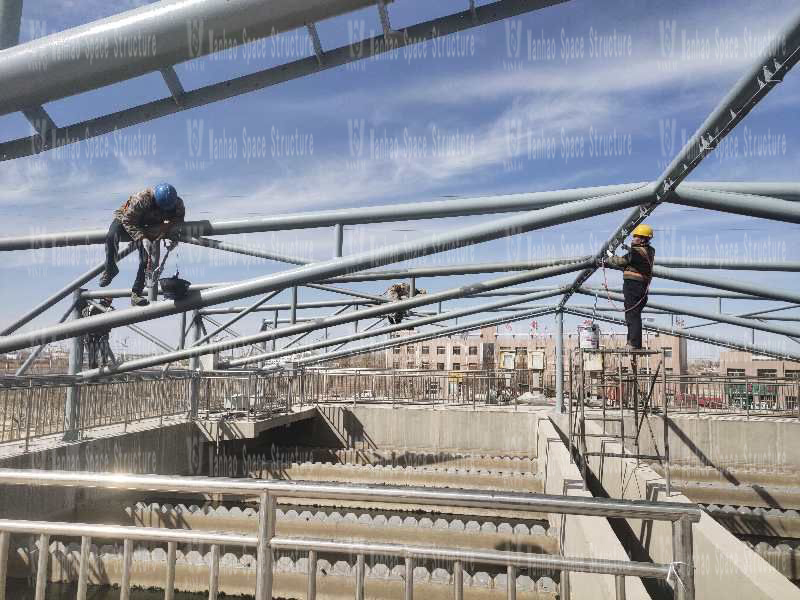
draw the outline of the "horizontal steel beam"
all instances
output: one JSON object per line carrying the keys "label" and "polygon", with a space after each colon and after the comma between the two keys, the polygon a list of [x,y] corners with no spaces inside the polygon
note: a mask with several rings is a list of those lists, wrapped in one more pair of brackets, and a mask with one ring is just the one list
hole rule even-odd
{"label": "horizontal steel beam", "polygon": [[791,291],[762,285],[751,284],[737,280],[712,277],[702,274],[692,273],[681,270],[671,269],[656,266],[652,269],[654,277],[698,285],[707,286],[738,293],[746,294],[763,299],[768,299],[794,303],[800,303],[800,295]]}
{"label": "horizontal steel beam", "polygon": [[[800,353],[796,353],[784,351],[777,351],[767,346],[751,344],[743,341],[741,342],[725,337],[699,333],[678,328],[674,329],[662,327],[647,323],[643,323],[642,328],[646,330],[726,348],[734,350],[749,352],[756,355],[770,357],[780,360],[800,361]],[[604,314],[594,314],[590,311],[573,308],[568,304],[564,312],[583,318],[593,318],[600,321],[626,326],[625,320]]]}
{"label": "horizontal steel beam", "polygon": [[762,196],[701,189],[696,189],[680,187],[677,192],[670,197],[671,203],[717,211],[792,223],[800,223],[800,205],[796,202]]}
{"label": "horizontal steel beam", "polygon": [[324,2],[309,0],[271,0],[269,10],[264,10],[263,0],[207,0],[188,2],[167,0],[150,4],[27,42],[3,51],[0,55],[0,115],[10,113],[137,77],[153,71],[215,52],[217,48],[234,48],[246,42],[303,27],[305,23],[320,21],[376,4],[374,0],[331,0]]}
{"label": "horizontal steel beam", "polygon": [[[731,292],[721,290],[715,291],[703,289],[675,288],[667,288],[651,287],[648,292],[649,295],[657,295],[687,297],[732,298],[730,299],[756,300],[763,301],[763,298],[751,295]],[[529,293],[536,291],[542,291],[546,289],[554,289],[554,286],[540,286],[533,288],[516,288],[504,290],[499,290],[475,294],[474,297],[515,295]],[[605,291],[605,287],[583,286],[583,288],[602,295]],[[622,293],[622,288],[616,287],[610,287],[610,291],[618,293]]]}
{"label": "horizontal steel beam", "polygon": [[[800,336],[800,328],[785,326],[774,325],[753,319],[743,318],[716,312],[706,311],[692,307],[680,306],[680,307],[648,300],[647,307],[658,309],[672,313],[690,316],[738,326],[783,335]],[[624,295],[609,292],[610,298],[619,302],[624,302]],[[582,288],[578,292],[586,295],[595,296]]]}
{"label": "horizontal steel beam", "polygon": [[[181,227],[184,235],[194,237],[280,231],[348,225],[369,224],[468,216],[520,212],[551,207],[599,196],[629,191],[644,184],[622,184],[618,185],[578,188],[563,190],[443,200],[425,202],[362,207],[323,211],[288,214],[228,221],[188,221]],[[87,230],[0,238],[0,251],[25,250],[105,243],[107,229]]]}
{"label": "horizontal steel beam", "polygon": [[[367,306],[375,304],[375,302],[364,300],[354,300],[350,301],[346,300],[315,301],[311,302],[298,303],[296,308],[299,310],[303,309],[322,308],[337,308],[347,306]],[[240,312],[248,307],[240,306],[233,306],[229,307],[219,307],[203,309],[198,312],[202,315],[208,315],[231,314]],[[292,306],[288,303],[282,303],[280,304],[267,304],[253,310],[252,312],[272,312],[278,310],[289,310]]]}
{"label": "horizontal steel beam", "polygon": [[43,329],[0,338],[0,353],[85,334],[91,331],[125,325],[237,300],[255,295],[335,277],[372,267],[377,267],[522,233],[611,212],[640,203],[645,192],[635,190],[627,192],[580,201],[511,216],[463,228],[449,229],[420,240],[414,240],[295,268],[287,271],[243,281],[234,285],[192,293],[180,300],[156,302],[144,307],[136,307],[53,326]]}
{"label": "horizontal steel beam", "polygon": [[393,303],[387,303],[362,309],[358,311],[328,317],[311,322],[295,324],[287,328],[268,330],[251,335],[213,343],[202,346],[175,351],[168,354],[141,358],[126,362],[111,368],[84,371],[80,376],[88,378],[113,372],[126,372],[154,366],[167,362],[181,360],[274,339],[291,336],[352,322],[381,316],[398,311],[403,311],[459,297],[475,289],[493,289],[558,275],[581,268],[582,262],[575,265],[553,267],[528,273],[524,273],[452,289],[432,294],[419,295]]}

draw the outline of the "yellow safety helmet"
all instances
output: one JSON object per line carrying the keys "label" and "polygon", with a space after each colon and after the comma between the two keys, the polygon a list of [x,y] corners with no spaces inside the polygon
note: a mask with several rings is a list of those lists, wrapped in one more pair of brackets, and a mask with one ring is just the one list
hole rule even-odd
{"label": "yellow safety helmet", "polygon": [[646,224],[640,224],[633,230],[632,235],[637,236],[649,238],[653,238],[653,231],[652,227]]}

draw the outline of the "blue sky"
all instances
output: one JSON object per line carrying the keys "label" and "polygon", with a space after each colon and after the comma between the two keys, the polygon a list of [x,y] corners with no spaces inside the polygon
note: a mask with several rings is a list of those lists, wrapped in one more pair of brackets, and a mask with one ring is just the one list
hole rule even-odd
{"label": "blue sky", "polygon": [[[453,39],[346,66],[133,127],[66,149],[0,164],[2,236],[107,226],[113,210],[131,193],[164,180],[172,182],[187,203],[189,218],[222,220],[291,212],[429,200],[455,196],[480,196],[653,180],[796,8],[796,3],[776,0],[727,3],[725,11],[697,2],[574,1],[465,32]],[[793,103],[798,91],[798,74],[793,72],[737,127],[724,151],[713,154],[692,174],[691,180],[790,181],[796,179],[800,141]],[[650,220],[656,230],[655,245],[660,255],[799,260],[795,225],[663,205]],[[626,216],[624,211],[420,260],[413,265],[536,259],[592,252]],[[5,306],[0,322],[5,325],[34,302],[99,261],[100,247],[6,254],[0,287]],[[176,66],[187,90],[306,55],[312,50],[304,29]],[[57,124],[67,124],[165,96],[169,92],[158,74],[149,75],[46,105]],[[28,0],[23,7],[22,42],[136,7],[144,2]],[[194,282],[229,281],[282,270],[282,265],[183,246],[176,259],[182,273]],[[491,216],[346,228],[345,253],[493,218]],[[324,259],[332,254],[332,229],[227,238],[310,259]],[[351,36],[381,29],[376,8],[318,23],[323,48],[349,43]],[[459,10],[466,3],[397,1],[389,7],[396,28]],[[797,292],[797,279],[792,273],[710,272]],[[29,135],[32,129],[20,114],[0,116],[3,140]],[[724,301],[723,310],[733,313],[754,310],[768,303]],[[457,277],[419,283],[436,291],[471,280]],[[797,351],[797,343],[759,333],[756,339]],[[171,340],[174,336],[171,319],[147,326]],[[720,326],[706,330],[749,339],[749,333]],[[128,259],[115,286],[132,279],[133,260]],[[54,322],[65,308],[58,306],[34,323]],[[348,286],[381,294],[388,283]],[[322,299],[322,294],[303,289],[300,300]],[[711,299],[690,302],[713,311],[717,304]],[[757,143],[766,137],[779,142],[765,151]],[[248,332],[258,325],[252,318],[239,327]],[[656,281],[653,286],[676,287],[684,284]],[[619,273],[609,273],[609,283],[619,285]],[[527,321],[514,326],[515,331],[528,331]],[[714,354],[710,349],[696,348],[695,355]]]}

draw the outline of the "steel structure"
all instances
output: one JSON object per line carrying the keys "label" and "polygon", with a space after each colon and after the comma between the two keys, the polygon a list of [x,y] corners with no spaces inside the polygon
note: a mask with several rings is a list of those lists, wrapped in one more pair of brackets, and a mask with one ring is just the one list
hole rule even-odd
{"label": "steel structure", "polygon": [[[564,314],[620,322],[595,305],[599,296],[619,301],[618,290],[586,285],[607,250],[616,250],[632,229],[664,202],[794,223],[800,222],[800,184],[789,182],[685,182],[693,170],[786,74],[800,57],[800,13],[788,18],[777,43],[757,59],[656,180],[562,190],[278,215],[231,221],[190,221],[175,232],[185,242],[217,252],[231,252],[265,260],[275,272],[242,281],[194,284],[187,298],[73,320],[74,305],[57,324],[21,332],[21,328],[70,295],[76,303],[104,296],[125,297],[131,291],[83,289],[103,268],[94,267],[27,311],[0,332],[0,352],[38,347],[17,373],[23,374],[46,343],[70,339],[75,349],[84,334],[175,315],[182,316],[177,349],[138,329],[166,353],[126,360],[108,367],[81,371],[76,354],[69,371],[73,379],[95,379],[187,360],[191,369],[200,368],[199,357],[245,346],[259,347],[259,352],[222,363],[221,369],[259,365],[290,357],[294,368],[485,326],[554,313],[556,320],[556,395],[559,408],[563,396]],[[239,2],[166,0],[18,46],[18,4],[6,2],[0,56],[0,114],[22,111],[38,131],[34,136],[0,143],[0,157],[8,159],[47,149],[331,68],[384,51],[557,4],[563,0],[503,0],[477,7],[471,1],[464,11],[408,27],[402,36],[392,30],[387,6],[382,0],[330,0],[323,2],[276,0],[266,12],[256,0]],[[719,298],[717,312],[651,301],[650,312],[661,315],[679,315],[797,338],[800,328],[785,323],[797,318],[764,315],[791,307],[774,307],[739,315],[722,314],[721,299],[772,300],[800,305],[800,293],[697,273],[699,269],[799,271],[800,263],[735,260],[713,261],[658,257],[653,276],[700,287],[651,289],[653,295]],[[398,263],[625,209],[633,211],[594,255],[511,262],[406,268]],[[186,23],[199,23],[214,40],[224,29],[227,43],[242,44],[245,25],[250,38],[305,27],[315,52],[297,61],[193,90],[185,90],[173,66],[206,55],[212,48],[186,35]],[[41,104],[151,72],[160,72],[173,96],[65,127],[55,124]],[[346,255],[344,226],[475,216],[497,215],[476,224],[442,229],[435,235]],[[332,227],[333,257],[315,261],[207,237]],[[365,7],[375,7],[382,20],[384,35],[331,50],[323,49],[313,23]],[[100,43],[109,36],[140,36],[155,40],[156,51],[121,63],[118,58],[88,61],[83,53],[53,52],[54,47],[68,48]],[[105,243],[105,229],[0,238],[0,251],[27,251]],[[647,328],[726,347],[797,360],[800,353],[699,333],[695,330],[646,324]],[[342,286],[346,283],[409,280],[412,296],[399,302]],[[497,278],[414,296],[417,280],[482,274],[507,273]],[[273,312],[256,334],[239,336],[230,328],[248,315]],[[574,282],[526,289],[520,285],[577,272]],[[299,299],[305,287],[346,297],[308,302]],[[594,309],[568,303],[575,292],[595,297]],[[310,308],[336,308],[332,316],[306,318],[298,312]],[[385,316],[405,310],[408,319],[399,325],[383,326]],[[328,329],[352,323],[355,333],[328,338]],[[557,305],[525,305],[525,302],[561,295]],[[283,290],[291,294],[291,302],[267,304]],[[325,332],[325,340],[298,343],[314,331]],[[483,313],[492,315],[459,324],[458,318]],[[406,328],[421,329],[401,339],[391,336]],[[458,300],[469,304],[444,310],[441,303]],[[370,343],[348,349],[346,344],[372,338]],[[211,319],[217,314],[231,314],[223,324]],[[40,65],[42,72],[31,78],[30,64]],[[257,296],[249,305],[226,305]],[[422,307],[436,307],[436,312],[412,312]],[[359,331],[359,322],[378,319]],[[276,340],[293,338],[279,349]],[[478,299],[490,296],[504,299],[487,302]],[[310,354],[334,346],[333,352]],[[420,330],[432,324],[441,329]],[[216,341],[224,333],[234,337]],[[215,324],[206,331],[204,321]]]}

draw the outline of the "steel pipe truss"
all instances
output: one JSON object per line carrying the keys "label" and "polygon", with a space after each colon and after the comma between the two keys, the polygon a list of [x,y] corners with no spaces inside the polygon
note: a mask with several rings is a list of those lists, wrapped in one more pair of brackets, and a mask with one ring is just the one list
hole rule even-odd
{"label": "steel pipe truss", "polygon": [[[238,367],[337,346],[333,352],[299,358],[298,364],[309,364],[554,312],[559,323],[558,347],[563,349],[563,317],[565,313],[619,323],[619,319],[566,304],[575,292],[619,300],[618,291],[586,286],[606,250],[616,250],[635,225],[641,223],[660,203],[667,202],[794,223],[800,222],[800,184],[789,182],[687,182],[686,177],[787,73],[800,57],[800,13],[790,19],[780,36],[785,42],[758,59],[655,181],[509,195],[314,212],[220,222],[198,221],[185,223],[178,232],[184,242],[292,265],[286,270],[242,281],[194,285],[188,297],[71,321],[20,334],[18,329],[82,287],[102,270],[101,264],[65,286],[0,332],[0,353],[72,338],[96,331],[195,311],[194,342],[162,355],[140,358],[111,367],[80,372],[80,377],[89,378],[148,368],[189,358],[195,368],[198,356],[297,335],[288,346],[229,360],[227,367]],[[158,44],[159,52],[148,60],[138,60],[122,73],[118,65],[75,62],[67,55],[49,65],[59,76],[29,78],[0,91],[0,113],[24,109],[29,116],[40,116],[37,137],[52,135],[53,144],[68,143],[141,122],[364,58],[388,47],[388,38],[401,45],[557,4],[562,0],[503,0],[407,28],[402,36],[391,29],[385,3],[368,0],[340,0],[324,3],[278,1],[268,16],[251,0],[233,6],[219,0],[211,0],[202,6],[204,23],[228,26],[228,34],[238,43],[244,23],[254,31],[279,32],[305,25],[315,50],[308,58],[225,82],[186,92],[172,66],[184,60],[188,42],[183,28],[178,45]],[[435,267],[379,269],[396,263],[624,209],[633,211],[595,255],[544,260]],[[173,96],[63,129],[44,118],[40,104],[66,96],[65,89],[82,91],[155,70],[161,72]],[[699,289],[652,289],[650,294],[780,301],[800,304],[800,293],[697,274],[696,269],[800,270],[798,262],[708,261],[658,257],[653,276],[703,287]],[[505,213],[515,214],[464,227],[445,229],[434,236],[343,256],[344,226]],[[335,238],[333,257],[319,262],[229,243],[206,236],[332,227]],[[133,24],[161,39],[184,18],[194,4],[161,2],[57,35],[63,42],[97,34],[94,28],[124,31]],[[332,50],[323,49],[313,22],[370,5],[379,6],[385,35]],[[774,324],[762,314],[787,307],[738,316],[651,301],[650,309],[665,316],[678,314],[795,337],[800,336],[800,328]],[[104,243],[105,229],[0,238],[0,252]],[[0,52],[0,82],[17,82],[22,56],[38,56],[57,40],[45,38]],[[518,273],[487,281],[417,296],[413,292],[417,279],[514,271]],[[209,341],[224,330],[251,313],[274,310],[273,329],[218,342]],[[336,285],[385,280],[410,280],[413,297],[397,301]],[[507,310],[511,313],[412,334],[347,349],[343,346],[358,340],[394,334],[403,328],[436,325],[461,317]],[[650,329],[731,348],[749,349],[764,355],[795,359],[799,356],[679,329],[646,326]],[[348,296],[348,300],[299,303],[297,292],[299,286]],[[11,158],[31,152],[33,137],[0,144],[0,158]],[[579,271],[572,284],[530,289],[513,286]],[[297,319],[298,308],[340,307],[333,316]],[[209,333],[201,331],[203,317],[229,313],[234,315]],[[80,299],[129,295],[129,290],[80,291]],[[327,329],[349,323],[356,325],[354,334],[327,339]],[[399,325],[379,326],[386,315],[401,312],[416,317]],[[557,306],[525,306],[524,302],[563,294]],[[292,290],[291,304],[265,304],[282,290]],[[326,340],[297,345],[306,335],[324,329]],[[442,301],[470,300],[470,306],[442,311]],[[220,305],[255,296],[262,298],[243,308]],[[438,303],[437,314],[415,314],[413,309]],[[278,329],[278,310],[288,311],[289,326]],[[499,296],[505,299],[474,305],[476,297]],[[380,319],[359,333],[359,320]],[[78,86],[64,85],[70,76]]]}

